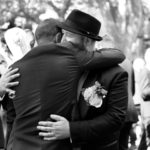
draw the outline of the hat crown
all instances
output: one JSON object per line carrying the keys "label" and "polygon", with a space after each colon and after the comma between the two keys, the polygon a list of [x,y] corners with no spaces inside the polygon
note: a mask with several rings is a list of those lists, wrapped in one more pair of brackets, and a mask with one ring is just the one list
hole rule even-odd
{"label": "hat crown", "polygon": [[90,15],[87,14],[83,12],[76,9],[72,11],[68,17],[67,16],[66,22],[72,23],[74,26],[75,27],[87,33],[87,34],[91,34],[97,36],[99,33],[101,27],[101,23],[95,18]]}
{"label": "hat crown", "polygon": [[79,10],[76,9],[72,11],[64,22],[62,22],[57,26],[63,29],[77,34],[82,35],[97,41],[101,41],[102,39],[103,38],[99,36],[99,32],[101,27],[101,22],[99,21],[95,18],[90,15],[83,12]]}

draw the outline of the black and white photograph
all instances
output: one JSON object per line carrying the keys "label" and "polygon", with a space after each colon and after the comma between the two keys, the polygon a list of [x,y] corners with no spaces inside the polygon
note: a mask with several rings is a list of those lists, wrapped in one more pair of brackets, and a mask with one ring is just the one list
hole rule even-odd
{"label": "black and white photograph", "polygon": [[0,104],[0,150],[150,150],[150,0],[0,0]]}

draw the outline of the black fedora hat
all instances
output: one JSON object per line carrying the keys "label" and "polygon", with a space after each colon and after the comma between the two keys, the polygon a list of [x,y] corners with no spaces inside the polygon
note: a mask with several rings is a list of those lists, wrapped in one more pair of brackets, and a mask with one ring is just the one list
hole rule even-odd
{"label": "black fedora hat", "polygon": [[68,31],[82,35],[88,37],[97,41],[101,41],[102,39],[102,37],[98,36],[101,26],[100,20],[99,22],[96,18],[95,18],[90,15],[79,10],[76,9],[72,11],[66,19],[65,21],[58,25],[61,28]]}

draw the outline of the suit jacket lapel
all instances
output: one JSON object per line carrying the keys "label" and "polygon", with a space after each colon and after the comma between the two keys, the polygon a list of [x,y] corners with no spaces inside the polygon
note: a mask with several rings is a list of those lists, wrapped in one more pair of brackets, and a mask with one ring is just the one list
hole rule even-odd
{"label": "suit jacket lapel", "polygon": [[89,73],[89,71],[85,71],[81,77],[78,84],[77,95],[77,99],[74,105],[72,112],[72,120],[74,121],[79,119],[80,118],[79,115],[79,107],[78,109],[79,103],[78,105],[79,101],[80,95],[81,94],[83,85]]}
{"label": "suit jacket lapel", "polygon": [[[86,101],[85,101],[83,96],[81,96],[82,92],[80,92],[80,98],[79,102],[80,114],[81,118],[85,118],[90,107],[91,106],[87,105]],[[89,71],[87,78],[86,76],[86,79],[83,85],[83,88],[87,88],[91,86],[93,86],[93,82],[94,84],[97,79],[97,74],[94,72],[90,73]]]}

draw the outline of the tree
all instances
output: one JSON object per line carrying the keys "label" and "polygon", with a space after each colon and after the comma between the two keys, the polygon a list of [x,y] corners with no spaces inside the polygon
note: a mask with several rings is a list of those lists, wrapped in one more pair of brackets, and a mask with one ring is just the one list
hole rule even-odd
{"label": "tree", "polygon": [[[102,0],[97,0],[97,4],[99,5],[100,11],[104,19],[105,24],[107,32],[112,36],[116,44],[121,49],[126,53],[128,53],[127,56],[128,58],[128,55],[131,55],[131,49],[132,45],[135,41],[139,33],[139,32],[143,26],[142,27],[143,17],[143,9],[141,4],[141,0],[121,0],[123,1],[117,0],[108,0],[106,1]],[[123,3],[124,1],[124,5]]]}
{"label": "tree", "polygon": [[8,20],[12,19],[12,21],[17,17],[19,16],[25,18],[28,22],[32,22],[39,23],[40,19],[39,20],[39,16],[47,11],[47,9],[53,10],[58,16],[60,19],[64,19],[70,10],[75,9],[75,8],[83,10],[88,13],[97,17],[102,22],[102,26],[105,27],[105,32],[109,33],[113,38],[120,48],[126,51],[131,48],[132,44],[136,39],[139,34],[142,30],[144,25],[143,23],[145,19],[149,16],[149,10],[150,8],[144,7],[148,5],[146,3],[143,8],[143,1],[147,2],[147,0],[14,0],[0,0],[1,5],[0,6],[0,12],[2,17],[0,19],[0,24],[2,24]]}
{"label": "tree", "polygon": [[0,0],[1,5],[0,6],[0,11],[2,18],[1,16],[0,23],[2,24],[7,21],[11,19],[13,19],[17,17],[22,17],[26,19],[27,21],[38,22],[39,20],[39,15],[43,13],[45,11],[43,5],[42,6],[39,0],[14,0],[16,1],[12,0]]}
{"label": "tree", "polygon": [[[61,19],[64,19],[64,17],[66,13],[70,6],[72,6],[73,2],[72,4],[72,0],[62,0],[64,1],[59,0],[55,1],[57,0],[54,1],[50,0],[48,0],[44,2],[46,3],[53,8],[53,9],[58,15]],[[61,6],[60,8],[58,4],[61,4]],[[56,1],[57,3],[54,2]]]}

